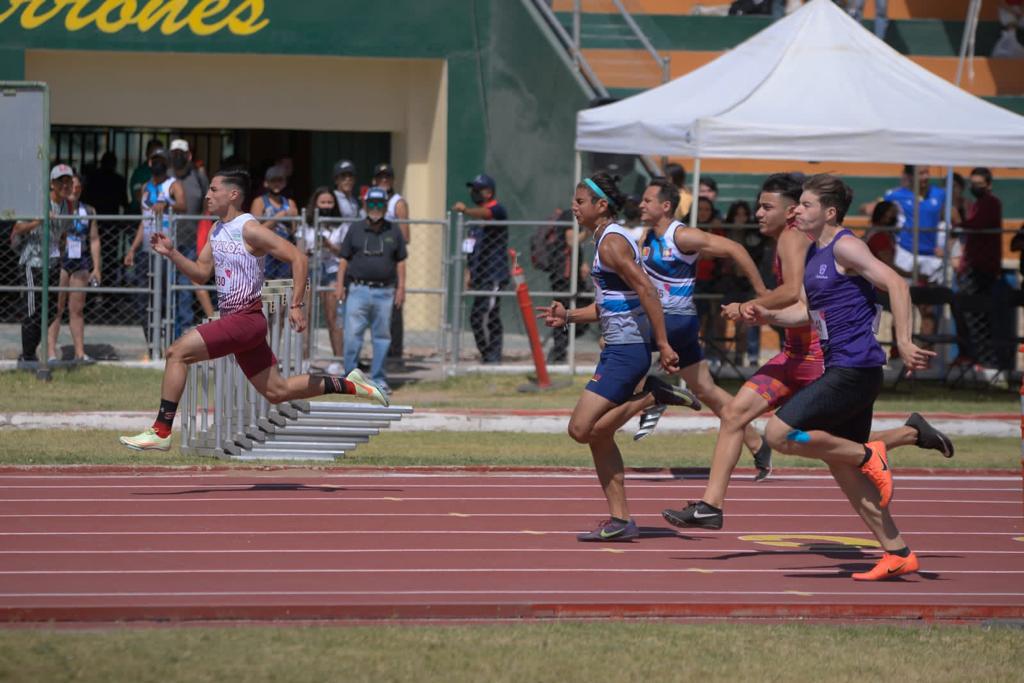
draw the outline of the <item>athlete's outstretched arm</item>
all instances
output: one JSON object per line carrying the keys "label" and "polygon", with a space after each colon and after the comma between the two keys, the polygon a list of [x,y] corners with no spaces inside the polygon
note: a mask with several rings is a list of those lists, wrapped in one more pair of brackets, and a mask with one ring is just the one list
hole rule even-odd
{"label": "athlete's outstretched arm", "polygon": [[214,269],[211,243],[208,241],[199,255],[196,261],[192,261],[179,252],[168,237],[162,233],[155,233],[151,238],[151,245],[155,252],[166,257],[184,274],[195,284],[204,285],[209,281]]}
{"label": "athlete's outstretched arm", "polygon": [[655,289],[648,276],[639,263],[635,261],[632,247],[624,236],[613,234],[607,237],[619,239],[602,239],[598,247],[600,260],[605,263],[625,281],[630,288],[637,293],[640,303],[648,317],[650,323],[653,341],[658,348],[662,368],[667,372],[674,372],[678,370],[678,355],[668,343],[662,306]]}
{"label": "athlete's outstretched arm", "polygon": [[684,228],[676,231],[675,235],[676,247],[685,253],[699,251],[702,257],[715,258],[731,258],[751,284],[758,296],[764,295],[767,291],[761,275],[746,249],[739,243],[728,238],[708,233],[692,228]]}
{"label": "athlete's outstretched arm", "polygon": [[270,255],[282,262],[288,262],[291,267],[293,286],[292,300],[289,310],[289,318],[294,329],[299,332],[305,330],[306,320],[303,310],[308,273],[308,263],[305,255],[296,246],[260,224],[258,220],[250,220],[243,227],[243,238],[249,251],[255,256]]}
{"label": "athlete's outstretched arm", "polygon": [[927,368],[931,357],[936,356],[935,352],[923,350],[912,343],[912,326],[910,294],[908,285],[896,272],[875,257],[864,242],[855,238],[840,238],[835,245],[834,251],[836,262],[849,273],[859,274],[876,287],[888,292],[896,330],[896,341],[901,358],[908,370],[918,370]]}
{"label": "athlete's outstretched arm", "polygon": [[767,309],[784,309],[800,301],[806,256],[812,242],[804,234],[794,230],[785,230],[778,239],[777,250],[782,268],[783,284],[751,301],[741,305],[740,312],[744,318],[749,318],[753,305],[759,305]]}
{"label": "athlete's outstretched arm", "polygon": [[749,318],[751,323],[760,325],[767,324],[782,327],[800,327],[809,323],[810,319],[805,289],[801,284],[799,292],[799,301],[784,308],[778,309],[768,309],[759,304],[753,303],[750,307],[751,314]]}

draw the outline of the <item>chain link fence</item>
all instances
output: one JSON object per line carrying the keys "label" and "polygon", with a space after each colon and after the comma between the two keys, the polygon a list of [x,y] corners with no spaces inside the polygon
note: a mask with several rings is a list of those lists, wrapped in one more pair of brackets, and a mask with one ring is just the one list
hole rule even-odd
{"label": "chain link fence", "polygon": [[[587,305],[594,299],[589,274],[594,252],[593,242],[564,212],[539,221],[481,221],[463,216],[398,221],[408,226],[407,294],[397,346],[404,361],[438,363],[445,375],[476,371],[521,371],[531,363],[529,343],[511,280],[510,249],[516,253],[536,307],[557,300],[570,307]],[[33,280],[22,259],[26,239],[14,237],[5,223],[5,247],[0,249],[0,359],[10,361],[27,354],[22,340],[41,339],[37,352],[65,364],[80,359],[124,361],[158,360],[168,344],[216,310],[215,287],[188,282],[169,261],[148,251],[142,215],[87,215],[80,213],[53,218],[62,228],[57,258],[49,259],[54,321],[47,335],[28,334],[23,324],[31,305],[40,305],[42,282]],[[1016,341],[1023,336],[1019,311],[1024,304],[1012,278],[1005,272],[984,291],[966,290],[971,283],[958,268],[964,231],[954,230],[935,271],[915,291],[915,332],[925,335],[943,335],[936,372],[943,375],[968,334],[990,340],[984,361],[994,367],[1017,367]],[[341,360],[343,335],[332,281],[345,220],[315,215],[312,226],[301,216],[274,216],[275,227],[309,255],[309,331],[302,340],[302,362],[324,367]],[[706,354],[715,373],[739,374],[763,361],[779,346],[775,331],[738,328],[718,317],[719,304],[749,298],[753,292],[728,261],[709,262],[697,289]],[[601,349],[598,325],[580,325],[570,329],[540,328],[545,355],[552,372],[571,372],[592,367]],[[745,245],[769,287],[773,285],[774,242],[760,235],[755,225],[715,225],[706,227]],[[158,220],[181,252],[194,259],[213,220],[208,216],[168,214]],[[898,245],[898,227],[856,231],[870,241],[880,235],[891,235],[890,248]],[[962,312],[957,309],[969,296],[990,298],[988,306]],[[880,340],[892,344],[891,317],[882,321]],[[292,276],[273,263],[267,278]],[[1007,231],[971,231],[970,235],[1001,235]]]}

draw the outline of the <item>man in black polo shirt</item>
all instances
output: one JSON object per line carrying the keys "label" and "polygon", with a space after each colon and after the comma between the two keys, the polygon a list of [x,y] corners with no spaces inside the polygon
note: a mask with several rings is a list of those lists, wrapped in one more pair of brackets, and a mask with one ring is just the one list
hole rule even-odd
{"label": "man in black polo shirt", "polygon": [[390,328],[392,310],[401,307],[405,297],[405,261],[407,254],[405,242],[399,227],[384,219],[388,201],[388,193],[381,188],[372,188],[366,193],[365,202],[367,219],[351,224],[341,246],[336,292],[339,300],[345,302],[344,343],[344,362],[347,373],[356,368],[366,329],[371,329],[372,350],[371,377],[385,391],[390,392],[384,372],[384,362],[391,341]]}

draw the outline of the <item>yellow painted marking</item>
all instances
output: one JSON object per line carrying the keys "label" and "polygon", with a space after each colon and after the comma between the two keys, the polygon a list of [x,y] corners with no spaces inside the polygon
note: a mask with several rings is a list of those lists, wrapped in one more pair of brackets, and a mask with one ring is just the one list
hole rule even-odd
{"label": "yellow painted marking", "polygon": [[401,502],[403,499],[395,497],[384,497],[384,500],[397,502]]}
{"label": "yellow painted marking", "polygon": [[1021,537],[1014,537],[1013,540],[1016,541],[1020,542],[1024,542],[1024,536],[1019,536]]}
{"label": "yellow painted marking", "polygon": [[874,540],[851,537],[807,534],[765,534],[763,535],[754,535],[740,536],[739,540],[775,547],[792,548],[804,547],[818,543],[827,543],[860,548],[879,548],[879,543]]}
{"label": "yellow painted marking", "polygon": [[705,574],[711,574],[715,571],[710,569],[691,567],[693,568],[687,568],[686,571]]}
{"label": "yellow painted marking", "polygon": [[623,554],[625,551],[621,549],[611,548],[601,548],[600,551],[605,552],[616,554]]}
{"label": "yellow painted marking", "polygon": [[467,518],[472,516],[470,514],[454,512],[450,512],[449,515],[454,517]]}
{"label": "yellow painted marking", "polygon": [[523,530],[522,533],[533,535],[546,535],[547,532],[531,530]]}
{"label": "yellow painted marking", "polygon": [[795,595],[808,597],[814,595],[813,593],[793,590],[788,590],[784,593]]}

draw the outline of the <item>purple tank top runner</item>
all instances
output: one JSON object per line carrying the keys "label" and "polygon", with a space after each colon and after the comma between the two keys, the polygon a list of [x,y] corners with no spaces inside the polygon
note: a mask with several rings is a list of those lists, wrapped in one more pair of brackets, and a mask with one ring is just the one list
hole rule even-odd
{"label": "purple tank top runner", "polygon": [[825,366],[855,368],[884,366],[887,358],[876,338],[880,313],[873,285],[861,276],[848,276],[837,272],[833,247],[844,237],[856,238],[848,229],[841,229],[827,246],[820,248],[814,243],[809,250],[805,267],[804,282],[811,322],[817,330],[824,353]]}

